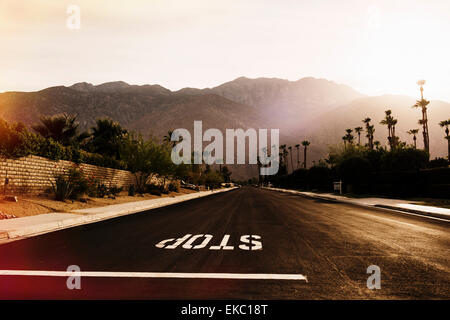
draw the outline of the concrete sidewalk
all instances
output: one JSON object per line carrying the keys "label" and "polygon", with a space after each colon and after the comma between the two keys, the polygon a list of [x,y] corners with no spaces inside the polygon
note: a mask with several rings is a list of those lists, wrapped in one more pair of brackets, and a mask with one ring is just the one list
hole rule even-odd
{"label": "concrete sidewalk", "polygon": [[188,194],[179,196],[125,203],[114,205],[77,210],[75,210],[70,213],[51,213],[12,219],[0,220],[0,244],[6,242],[40,234],[85,224],[92,223],[134,213],[148,210],[203,197],[223,192],[229,191],[236,188],[227,188],[214,191],[206,191]]}
{"label": "concrete sidewalk", "polygon": [[428,216],[448,220],[450,220],[450,209],[431,206],[420,205],[418,201],[413,201],[397,199],[383,198],[377,198],[373,197],[367,198],[351,198],[330,193],[320,193],[306,192],[288,189],[272,188],[265,188],[268,189],[288,193],[297,194],[309,197],[352,204],[368,207],[374,207],[387,209]]}

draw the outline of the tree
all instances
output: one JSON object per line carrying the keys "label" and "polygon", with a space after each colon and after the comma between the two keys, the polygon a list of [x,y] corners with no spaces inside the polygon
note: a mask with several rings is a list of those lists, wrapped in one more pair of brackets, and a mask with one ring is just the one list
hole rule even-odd
{"label": "tree", "polygon": [[358,127],[354,128],[355,132],[358,134],[358,146],[360,146],[361,142],[361,133],[363,129],[362,127]]}
{"label": "tree", "polygon": [[306,169],[307,163],[307,148],[310,144],[310,142],[306,140],[303,140],[305,141],[301,141],[303,142],[301,143],[304,148],[304,162],[303,164],[305,169]]}
{"label": "tree", "polygon": [[140,194],[145,192],[146,183],[148,179],[153,172],[152,159],[155,147],[153,141],[145,141],[141,135],[135,137],[131,135],[124,140],[120,148],[120,156],[127,164],[127,169],[135,175],[136,187],[136,191]]}
{"label": "tree", "polygon": [[224,182],[223,176],[216,170],[210,170],[207,172],[205,172],[204,179],[205,185],[211,189],[220,188],[221,183]]}
{"label": "tree", "polygon": [[283,173],[285,171],[287,175],[288,171],[288,165],[287,161],[288,151],[285,149],[287,148],[286,144],[284,144],[280,146],[281,151],[279,154],[281,160],[280,167],[281,170],[279,172]]}
{"label": "tree", "polygon": [[429,154],[429,139],[428,126],[427,111],[427,107],[430,102],[423,98],[423,85],[426,83],[425,80],[421,80],[416,83],[419,85],[421,93],[421,100],[417,100],[415,106],[414,104],[413,108],[420,108],[422,113],[422,118],[419,123],[422,125],[423,133],[424,147],[425,151]]}
{"label": "tree", "polygon": [[353,130],[351,129],[346,129],[346,136],[345,134],[342,138],[344,141],[345,148],[346,146],[347,141],[350,145],[353,144],[354,136],[352,134]]}
{"label": "tree", "polygon": [[227,166],[223,166],[223,168],[222,166],[220,172],[223,178],[224,182],[228,182],[227,183],[231,181],[231,176],[232,172],[230,171],[229,170]]}
{"label": "tree", "polygon": [[91,128],[92,134],[91,141],[87,144],[87,149],[92,152],[113,157],[120,159],[120,145],[125,141],[128,134],[127,130],[122,128],[119,123],[115,122],[110,119],[96,119],[96,126]]}
{"label": "tree", "polygon": [[445,132],[446,134],[445,139],[447,140],[448,146],[448,159],[450,162],[450,138],[449,134],[450,132],[449,127],[450,123],[450,119],[446,120],[444,120],[439,123],[440,127],[444,128],[445,126]]}
{"label": "tree", "polygon": [[299,150],[300,144],[296,144],[295,147],[297,150],[297,170],[300,166]]}
{"label": "tree", "polygon": [[385,117],[381,122],[380,120],[380,124],[385,125],[387,126],[388,130],[388,142],[391,147],[391,131],[392,121],[393,117],[391,115],[392,111],[390,110],[386,110],[385,113]]}
{"label": "tree", "polygon": [[40,116],[40,124],[36,124],[31,127],[45,139],[52,139],[55,141],[67,146],[73,144],[76,139],[79,124],[76,120],[77,115],[69,115],[65,113],[52,116]]}
{"label": "tree", "polygon": [[289,146],[288,148],[289,150],[291,161],[291,165],[292,171],[294,171],[293,162],[292,147],[293,146]]}
{"label": "tree", "polygon": [[379,123],[387,126],[388,130],[388,142],[391,150],[393,150],[398,143],[398,137],[396,137],[395,132],[395,126],[397,123],[397,119],[394,119],[392,115],[392,111],[390,110],[386,110],[385,113],[385,119],[384,119]]}
{"label": "tree", "polygon": [[417,148],[416,143],[416,139],[417,141],[416,135],[418,134],[419,130],[420,129],[412,129],[406,132],[409,133],[407,134],[413,135],[413,141],[415,150]]}
{"label": "tree", "polygon": [[367,117],[363,121],[366,127],[366,136],[368,139],[368,145],[369,149],[373,150],[374,144],[373,142],[375,129],[373,125],[370,125],[371,119]]}
{"label": "tree", "polygon": [[[0,119],[0,156],[13,157],[19,157],[28,155],[33,147],[35,147],[35,144],[32,138],[37,137],[34,133],[30,132],[26,129],[25,125],[21,123],[8,123],[2,119]],[[33,145],[27,145],[30,141]]]}
{"label": "tree", "polygon": [[175,146],[177,143],[182,141],[182,137],[177,141],[171,141],[172,133],[173,135],[173,130],[169,130],[167,134],[163,138],[163,142],[167,143],[167,144],[171,145],[172,148],[175,147]]}

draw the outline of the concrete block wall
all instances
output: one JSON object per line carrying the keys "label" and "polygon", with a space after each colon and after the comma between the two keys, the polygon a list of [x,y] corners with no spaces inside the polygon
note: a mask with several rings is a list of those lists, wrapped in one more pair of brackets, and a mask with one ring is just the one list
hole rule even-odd
{"label": "concrete block wall", "polygon": [[[77,165],[73,162],[61,160],[59,161],[54,161],[38,156],[29,156],[17,159],[10,159],[0,158],[0,194],[30,193],[35,194],[41,193],[50,188],[56,174],[66,173],[71,167],[78,166],[88,176],[93,176],[99,179],[108,186],[127,187],[134,182],[134,177],[132,173],[128,171],[102,167],[86,164]],[[5,186],[6,177],[10,182]]]}

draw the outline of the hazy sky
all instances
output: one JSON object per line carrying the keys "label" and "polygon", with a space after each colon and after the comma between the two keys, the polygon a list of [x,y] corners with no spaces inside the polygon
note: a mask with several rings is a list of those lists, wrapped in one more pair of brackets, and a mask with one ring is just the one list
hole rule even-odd
{"label": "hazy sky", "polygon": [[[109,81],[122,80],[132,84],[159,84],[173,90],[185,87],[211,87],[238,77],[276,77],[294,80],[309,76],[325,78],[349,85],[364,93],[372,95],[387,93],[418,95],[416,80],[427,79],[426,94],[428,98],[450,101],[450,0],[238,0],[120,0],[35,0],[0,0],[0,91],[20,90],[29,91],[56,85],[70,85],[77,82],[85,81],[97,84]],[[67,7],[73,3],[81,8],[81,28],[73,31],[67,27]]]}

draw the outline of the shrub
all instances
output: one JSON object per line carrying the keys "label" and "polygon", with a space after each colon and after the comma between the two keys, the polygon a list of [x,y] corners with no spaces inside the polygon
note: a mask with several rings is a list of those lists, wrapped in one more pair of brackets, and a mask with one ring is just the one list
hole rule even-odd
{"label": "shrub", "polygon": [[307,179],[309,187],[321,190],[329,190],[332,185],[332,178],[331,171],[332,170],[327,167],[321,166],[315,166],[311,168],[310,168],[307,173]]}
{"label": "shrub", "polygon": [[345,160],[339,165],[338,170],[339,175],[342,179],[345,185],[351,185],[356,188],[352,190],[346,190],[349,191],[362,192],[363,190],[362,185],[367,185],[369,182],[369,177],[372,170],[372,167],[370,163],[367,159],[358,156],[354,156],[349,158]]}
{"label": "shrub", "polygon": [[169,182],[168,189],[171,192],[177,192],[179,191],[179,187],[177,183],[171,182],[170,184]]}
{"label": "shrub", "polygon": [[131,184],[128,189],[128,196],[135,196],[135,185],[133,184]]}
{"label": "shrub", "polygon": [[411,148],[405,148],[403,149],[396,149],[389,152],[385,152],[381,158],[382,162],[382,169],[387,171],[392,170],[401,170],[405,171],[412,170],[416,170],[426,168],[428,161],[428,155],[425,151],[417,149]]}
{"label": "shrub", "polygon": [[37,147],[36,154],[43,157],[53,160],[69,160],[71,159],[71,155],[70,151],[67,150],[67,148],[50,138],[49,139],[45,139],[41,140],[39,145],[35,146]]}
{"label": "shrub", "polygon": [[77,199],[84,194],[88,192],[89,188],[87,179],[85,177],[83,172],[79,169],[75,167],[69,169],[68,175],[68,179],[73,188],[73,190],[70,196],[70,198],[75,200]]}
{"label": "shrub", "polygon": [[14,123],[8,124],[5,120],[0,119],[0,154],[9,157],[18,157],[25,156],[31,153],[29,149],[28,150],[27,137],[29,134],[25,126],[21,123]]}
{"label": "shrub", "polygon": [[88,188],[87,194],[91,197],[96,197],[97,195],[97,188],[100,183],[100,179],[96,177],[91,175],[86,178],[87,182]]}
{"label": "shrub", "polygon": [[59,201],[65,201],[66,199],[70,197],[73,191],[73,186],[67,176],[61,175],[59,175],[55,177],[55,182],[51,181],[52,185],[52,190],[55,195],[55,199]]}
{"label": "shrub", "polygon": [[159,189],[159,191],[163,194],[169,194],[169,192],[170,192],[168,188],[162,185],[161,185]]}
{"label": "shrub", "polygon": [[428,168],[437,168],[448,167],[450,163],[449,162],[447,159],[443,158],[436,158],[432,160],[431,160],[428,165]]}
{"label": "shrub", "polygon": [[151,193],[151,191],[156,190],[160,191],[160,187],[155,184],[151,183],[149,183],[145,185],[145,192],[147,193]]}
{"label": "shrub", "polygon": [[161,191],[157,189],[153,189],[148,192],[152,195],[162,196],[161,195]]}
{"label": "shrub", "polygon": [[96,197],[101,198],[102,198],[109,194],[107,186],[103,183],[99,183],[98,185],[97,183],[96,193]]}
{"label": "shrub", "polygon": [[113,186],[108,189],[108,193],[113,196],[117,196],[119,193],[123,191],[123,187],[122,187]]}

